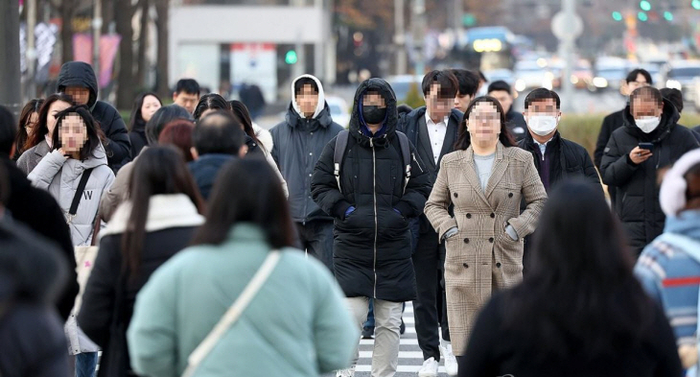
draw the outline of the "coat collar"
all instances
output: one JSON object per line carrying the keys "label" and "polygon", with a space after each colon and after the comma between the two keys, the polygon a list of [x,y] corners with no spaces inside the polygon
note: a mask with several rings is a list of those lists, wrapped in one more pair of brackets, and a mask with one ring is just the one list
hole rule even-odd
{"label": "coat collar", "polygon": [[507,169],[508,163],[508,159],[505,158],[505,148],[499,140],[497,145],[495,158],[491,174],[485,191],[481,190],[481,185],[474,166],[474,152],[471,146],[466,150],[460,152],[464,157],[462,160],[462,169],[469,183],[474,187],[477,194],[486,205],[492,208],[491,204],[488,199],[491,195],[498,184],[502,179]]}
{"label": "coat collar", "polygon": [[[179,227],[190,227],[199,226],[204,223],[204,218],[198,212],[196,207],[187,195],[183,194],[171,194],[167,195],[155,195],[150,198],[148,216],[146,224],[146,231],[150,232]],[[99,235],[101,236],[124,233],[127,227],[131,211],[132,205],[130,201],[126,201],[119,206],[106,227]]]}

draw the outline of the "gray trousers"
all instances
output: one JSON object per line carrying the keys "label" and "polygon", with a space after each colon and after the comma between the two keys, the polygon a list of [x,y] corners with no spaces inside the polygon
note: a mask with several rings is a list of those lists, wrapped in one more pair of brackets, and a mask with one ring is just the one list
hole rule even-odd
{"label": "gray trousers", "polygon": [[[398,360],[400,340],[400,328],[403,304],[402,302],[393,302],[375,299],[374,304],[375,328],[375,339],[372,357],[372,366],[371,377],[391,377],[395,375],[398,364]],[[345,299],[351,313],[359,329],[362,330],[363,324],[367,318],[369,301],[369,297],[351,297]],[[358,348],[352,365],[356,365],[359,358],[359,348]]]}

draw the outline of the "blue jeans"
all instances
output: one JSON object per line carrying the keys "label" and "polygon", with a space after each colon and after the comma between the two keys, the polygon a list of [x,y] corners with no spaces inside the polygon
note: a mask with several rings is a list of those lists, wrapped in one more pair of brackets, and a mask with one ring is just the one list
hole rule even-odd
{"label": "blue jeans", "polygon": [[76,377],[94,377],[98,360],[98,352],[90,352],[88,353],[81,353],[76,355]]}
{"label": "blue jeans", "polygon": [[369,328],[374,329],[375,325],[374,311],[374,307],[373,303],[374,301],[371,297],[369,300],[369,309],[367,317],[367,321],[363,324],[363,328]]}

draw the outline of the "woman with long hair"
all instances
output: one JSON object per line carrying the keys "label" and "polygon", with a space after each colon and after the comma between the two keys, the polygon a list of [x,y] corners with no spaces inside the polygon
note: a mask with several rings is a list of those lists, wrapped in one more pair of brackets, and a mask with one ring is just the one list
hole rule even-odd
{"label": "woman with long hair", "polygon": [[325,266],[292,247],[295,236],[287,202],[275,175],[267,163],[257,159],[234,159],[220,172],[208,205],[205,224],[198,230],[191,247],[180,252],[154,273],[139,294],[127,336],[132,365],[136,373],[146,375],[181,375],[188,365],[188,358],[207,336],[263,265],[279,256],[278,261],[235,323],[224,332],[211,352],[207,353],[198,368],[200,372],[211,376],[248,375],[271,376],[315,376],[348,366],[359,337],[344,303],[340,289]]}
{"label": "woman with long hair", "polygon": [[[42,159],[28,177],[34,186],[48,190],[57,201],[63,210],[70,227],[73,244],[77,246],[90,245],[93,235],[93,226],[103,191],[109,188],[114,180],[114,174],[107,164],[107,157],[102,142],[104,137],[100,128],[85,105],[79,105],[63,110],[56,115],[56,125],[51,136],[52,151]],[[75,195],[81,185],[82,177],[87,174],[87,179],[83,185],[83,190],[75,213],[71,213]]]}
{"label": "woman with long hair", "polygon": [[218,94],[214,93],[209,93],[201,96],[193,114],[195,121],[197,121],[209,113],[214,112],[220,110],[231,112],[231,106],[223,97]]}
{"label": "woman with long hair", "polygon": [[673,333],[663,312],[645,293],[632,271],[634,259],[626,246],[620,223],[611,212],[603,195],[598,188],[582,180],[563,182],[554,190],[543,211],[533,241],[531,270],[520,285],[494,296],[478,316],[466,351],[459,365],[460,376],[494,376],[508,374],[515,376],[683,376]]}
{"label": "woman with long hair", "polygon": [[[445,283],[449,328],[454,354],[459,357],[464,354],[472,323],[477,312],[494,291],[516,285],[522,278],[523,238],[533,232],[538,218],[547,196],[530,154],[517,147],[507,128],[504,111],[497,99],[487,96],[477,98],[470,103],[459,126],[455,151],[444,156],[432,191],[425,207],[425,213],[446,248]],[[525,209],[521,212],[521,201],[525,202]]]}
{"label": "woman with long hair", "polygon": [[[92,244],[99,205],[103,192],[110,187],[114,180],[114,173],[108,165],[107,156],[103,144],[104,136],[99,125],[85,105],[70,107],[56,114],[56,124],[51,137],[52,151],[45,156],[28,176],[33,186],[47,190],[56,200],[64,213],[71,232],[71,238],[74,246],[88,246]],[[93,376],[96,367],[98,347],[81,333],[75,321],[75,316],[71,315],[66,325],[66,332],[70,342],[69,349],[71,355],[76,355],[76,376]]]}
{"label": "woman with long hair", "polygon": [[243,123],[245,128],[244,130],[246,134],[252,138],[256,143],[260,145],[269,153],[273,150],[274,144],[270,131],[262,128],[252,120],[249,110],[243,102],[237,100],[233,100],[229,102],[233,113],[239,117]]}
{"label": "woman with long hair", "polygon": [[130,117],[129,132],[129,136],[131,144],[131,156],[134,158],[139,155],[144,146],[148,145],[145,132],[147,122],[151,119],[158,109],[162,107],[162,102],[158,96],[152,92],[147,92],[139,95],[135,100]]}
{"label": "woman with long hair", "polygon": [[56,118],[58,113],[74,105],[71,97],[63,93],[57,93],[49,96],[45,99],[39,110],[38,123],[32,129],[32,133],[28,137],[23,147],[25,152],[18,158],[17,165],[27,175],[35,168],[41,159],[49,153],[53,149],[52,137],[56,124]]}
{"label": "woman with long hair", "polygon": [[129,200],[121,204],[106,227],[101,233],[100,250],[85,290],[78,322],[83,331],[103,350],[98,376],[121,376],[132,375],[126,341],[126,331],[130,322],[136,296],[154,271],[179,251],[188,246],[195,231],[204,221],[202,200],[180,152],[172,147],[152,147],[143,151],[134,164]]}
{"label": "woman with long hair", "polygon": [[28,138],[32,133],[39,122],[39,111],[44,101],[43,99],[32,99],[24,106],[20,114],[18,131],[15,140],[15,150],[12,157],[15,161],[20,157],[25,150],[25,146]]}

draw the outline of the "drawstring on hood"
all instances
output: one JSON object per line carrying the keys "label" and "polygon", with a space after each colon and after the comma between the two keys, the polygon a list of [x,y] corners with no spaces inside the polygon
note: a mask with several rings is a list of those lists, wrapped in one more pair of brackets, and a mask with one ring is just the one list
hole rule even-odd
{"label": "drawstring on hood", "polygon": [[313,80],[316,84],[318,88],[318,100],[314,114],[311,118],[314,119],[321,113],[325,106],[325,99],[323,87],[319,79],[314,76],[307,74],[305,74],[298,77],[292,81],[291,86],[292,102],[292,107],[301,118],[306,118],[300,107],[296,101],[295,85],[297,81],[303,78],[309,78]]}

